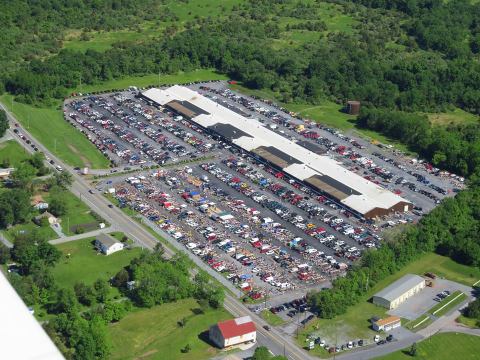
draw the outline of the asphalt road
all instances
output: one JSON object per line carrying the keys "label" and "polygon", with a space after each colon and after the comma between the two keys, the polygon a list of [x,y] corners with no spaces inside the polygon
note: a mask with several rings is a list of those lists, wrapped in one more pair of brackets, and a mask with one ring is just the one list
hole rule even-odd
{"label": "asphalt road", "polygon": [[[64,170],[70,172],[74,180],[71,187],[71,191],[88,205],[102,217],[120,231],[127,233],[129,237],[145,248],[153,249],[158,241],[141,225],[122,212],[118,207],[108,207],[113,205],[97,191],[92,194],[88,192],[92,188],[87,181],[70,166],[64,163],[27,132],[4,106],[0,103],[0,107],[6,111],[8,119],[11,123],[11,127],[8,131],[28,152],[32,153],[33,149],[23,141],[14,133],[12,129],[16,128],[37,145],[38,149],[55,162],[56,165],[60,165]],[[293,360],[314,359],[303,350],[294,345],[291,339],[272,328],[269,332],[262,327],[267,324],[263,319],[252,313],[237,299],[230,294],[226,293],[224,304],[225,309],[235,316],[243,316],[248,315],[252,317],[258,328],[257,332],[261,344],[267,346],[276,354],[285,354],[288,358]],[[168,248],[165,248],[165,253],[170,256],[175,253]],[[19,123],[18,127],[13,126],[13,123]]]}

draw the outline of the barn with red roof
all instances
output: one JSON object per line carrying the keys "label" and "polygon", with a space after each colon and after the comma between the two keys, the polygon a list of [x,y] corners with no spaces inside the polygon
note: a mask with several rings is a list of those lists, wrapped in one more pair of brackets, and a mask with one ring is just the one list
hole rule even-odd
{"label": "barn with red roof", "polygon": [[212,326],[209,331],[209,338],[214,344],[220,348],[224,348],[245,343],[252,343],[256,342],[256,328],[254,323],[249,316],[246,316],[238,318],[224,321]]}

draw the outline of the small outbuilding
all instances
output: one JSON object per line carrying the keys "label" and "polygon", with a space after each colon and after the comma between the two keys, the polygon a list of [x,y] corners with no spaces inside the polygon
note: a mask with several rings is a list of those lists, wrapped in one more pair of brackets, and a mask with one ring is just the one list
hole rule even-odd
{"label": "small outbuilding", "polygon": [[395,316],[389,316],[389,317],[381,319],[377,319],[373,320],[372,318],[372,328],[376,331],[383,331],[387,332],[393,329],[397,328],[401,326],[401,320],[399,317]]}
{"label": "small outbuilding", "polygon": [[104,254],[109,255],[118,251],[120,251],[124,249],[124,244],[118,241],[110,235],[109,234],[101,233],[96,237],[95,244],[96,248]]}
{"label": "small outbuilding", "polygon": [[373,296],[373,303],[388,309],[395,309],[402,303],[420,291],[425,287],[425,279],[420,276],[412,274],[407,274]]}
{"label": "small outbuilding", "polygon": [[220,348],[224,348],[247,343],[256,343],[256,327],[250,316],[245,316],[238,318],[224,321],[210,327],[209,334],[209,338],[214,344]]}

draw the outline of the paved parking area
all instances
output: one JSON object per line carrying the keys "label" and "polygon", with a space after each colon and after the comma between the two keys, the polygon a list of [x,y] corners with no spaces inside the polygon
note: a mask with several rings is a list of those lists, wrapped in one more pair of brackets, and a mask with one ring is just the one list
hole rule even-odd
{"label": "paved parking area", "polygon": [[472,290],[470,287],[451,281],[443,279],[436,279],[434,287],[426,287],[420,292],[408,299],[397,308],[389,311],[388,314],[397,316],[411,320],[416,319],[438,303],[435,299],[437,294],[445,290],[452,292],[459,290],[470,296]]}
{"label": "paved parking area", "polygon": [[[270,292],[277,297],[326,286],[330,280],[344,273],[349,265],[361,256],[363,250],[380,245],[382,228],[418,220],[422,214],[431,210],[437,202],[463,186],[461,179],[439,171],[426,163],[415,161],[396,151],[309,121],[293,116],[274,104],[238,94],[228,89],[225,81],[188,85],[193,89],[226,107],[262,122],[273,131],[333,158],[361,176],[403,196],[416,205],[416,210],[405,214],[393,214],[375,222],[357,218],[341,205],[315,193],[247,155],[205,133],[195,125],[163,108],[157,108],[133,91],[120,92],[67,100],[64,105],[65,119],[81,131],[110,159],[115,167],[126,169],[168,164],[172,169],[140,172],[103,181],[97,186],[102,192],[112,187],[122,206],[129,206],[170,234],[180,243],[253,296]],[[412,316],[426,305],[420,302],[411,312]]]}

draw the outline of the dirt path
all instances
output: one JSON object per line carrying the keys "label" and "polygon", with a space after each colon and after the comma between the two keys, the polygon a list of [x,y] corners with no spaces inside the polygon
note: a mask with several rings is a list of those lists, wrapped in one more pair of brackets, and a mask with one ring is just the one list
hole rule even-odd
{"label": "dirt path", "polygon": [[78,155],[84,164],[85,167],[91,168],[92,166],[92,165],[87,158],[80,153],[73,145],[69,144],[68,143],[68,147],[74,154]]}

